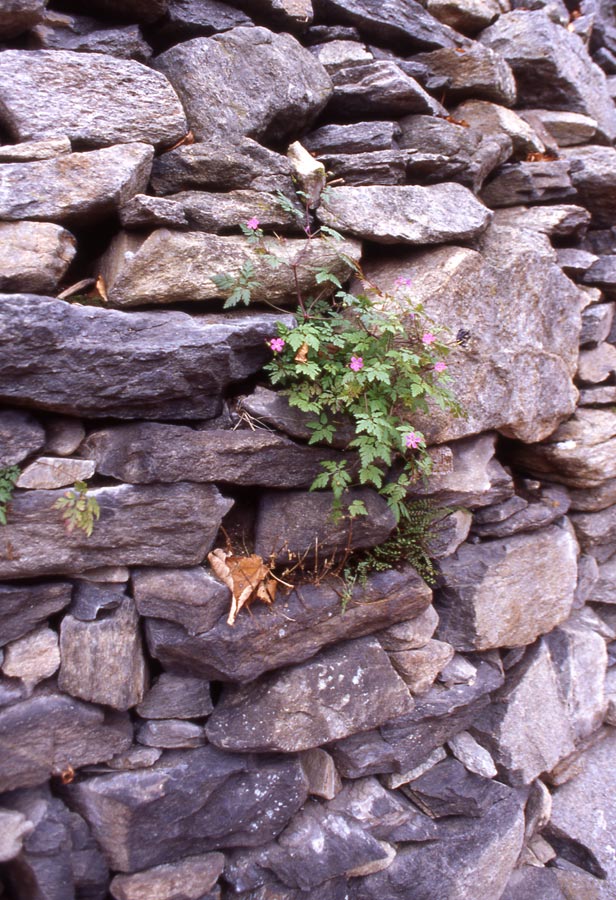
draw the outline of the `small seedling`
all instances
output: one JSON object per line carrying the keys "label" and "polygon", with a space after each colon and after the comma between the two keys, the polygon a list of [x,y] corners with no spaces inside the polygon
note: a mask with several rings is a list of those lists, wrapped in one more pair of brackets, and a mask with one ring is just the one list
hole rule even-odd
{"label": "small seedling", "polygon": [[12,497],[15,485],[20,475],[20,469],[16,466],[11,466],[0,469],[0,524],[7,525],[7,507]]}
{"label": "small seedling", "polygon": [[94,525],[94,521],[100,519],[100,509],[97,500],[87,494],[88,489],[86,483],[82,481],[76,481],[73,489],[68,491],[54,503],[53,508],[61,510],[67,533],[71,533],[77,528],[84,531],[87,537],[91,536]]}

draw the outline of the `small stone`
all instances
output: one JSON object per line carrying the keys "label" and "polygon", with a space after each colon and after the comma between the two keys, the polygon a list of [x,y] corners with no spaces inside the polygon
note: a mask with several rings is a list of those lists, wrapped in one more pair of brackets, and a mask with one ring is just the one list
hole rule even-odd
{"label": "small stone", "polygon": [[501,522],[474,523],[472,533],[483,538],[503,538],[520,532],[529,533],[546,527],[559,519],[568,512],[570,504],[568,491],[560,486],[547,484],[541,485],[540,489],[529,494],[529,500],[523,508],[507,517]]}
{"label": "small stone", "polygon": [[565,147],[588,143],[592,141],[597,129],[597,123],[593,118],[579,113],[559,110],[532,110],[539,118],[561,147]]}
{"label": "small stone", "polygon": [[96,584],[100,583],[125,584],[129,581],[130,573],[128,568],[124,566],[99,566],[80,573],[80,578],[86,581],[91,582]]}
{"label": "small stone", "polygon": [[516,99],[516,83],[510,67],[501,55],[476,42],[465,48],[445,48],[415,56],[413,61],[427,66],[431,76],[435,76],[444,79],[443,88],[452,102],[470,98],[489,101],[507,106],[513,106]]}
{"label": "small stone", "polygon": [[525,811],[526,822],[525,831],[526,838],[529,839],[534,835],[543,830],[548,823],[550,819],[552,811],[552,795],[550,791],[543,781],[539,778],[532,782],[530,786]]}
{"label": "small stone", "polygon": [[46,435],[45,452],[51,454],[64,457],[69,456],[75,452],[85,437],[85,429],[81,421],[67,417],[56,416],[49,419],[46,423]]}
{"label": "small stone", "polygon": [[221,853],[212,853],[201,856],[192,856],[173,864],[159,866],[131,875],[116,875],[110,886],[111,895],[118,900],[181,900],[197,900],[203,900],[203,896],[214,887],[223,870],[225,859]]}
{"label": "small stone", "polygon": [[19,639],[31,632],[43,621],[68,605],[71,601],[72,585],[67,582],[58,581],[45,583],[18,585],[0,584],[0,646]]}
{"label": "small stone", "polygon": [[397,117],[412,113],[420,113],[432,115],[443,114],[444,108],[432,98],[416,80],[408,75],[392,60],[375,60],[364,62],[353,61],[348,65],[330,70],[334,91],[327,107],[332,116],[363,116],[367,114],[385,117]]}
{"label": "small stone", "polygon": [[323,126],[311,132],[301,140],[304,146],[312,153],[318,156],[325,153],[360,154],[380,151],[395,150],[397,146],[397,138],[400,132],[398,123],[391,121],[373,121],[341,125],[332,124]]}
{"label": "small stone", "polygon": [[20,463],[25,459],[43,447],[45,442],[45,432],[42,426],[32,414],[20,410],[6,409],[0,409],[0,468],[6,468]]}
{"label": "small stone", "polygon": [[521,162],[508,164],[500,168],[495,176],[481,192],[481,200],[491,208],[503,207],[565,199],[574,196],[576,192],[569,175],[570,165],[568,159],[539,162]]}
{"label": "small stone", "polygon": [[458,684],[472,685],[475,681],[477,676],[477,668],[465,657],[461,654],[455,653],[453,658],[444,668],[439,675],[439,681],[448,687]]}
{"label": "small stone", "polygon": [[448,744],[449,748],[455,757],[464,765],[467,770],[484,778],[494,778],[497,774],[497,770],[490,753],[475,740],[469,732],[465,731],[458,734],[449,739]]}
{"label": "small stone", "polygon": [[491,24],[494,19],[503,11],[503,4],[497,0],[446,0],[427,0],[426,9],[439,21],[464,34],[474,34]]}
{"label": "small stone", "polygon": [[143,39],[139,26],[134,24],[121,28],[102,28],[99,21],[86,16],[71,16],[48,13],[42,22],[33,29],[29,37],[29,44],[35,49],[60,50],[105,54],[123,59],[134,59],[140,62],[147,62],[151,55],[152,51],[148,43]]}
{"label": "small stone", "polygon": [[157,38],[168,44],[182,42],[195,37],[208,36],[240,26],[252,24],[251,19],[243,12],[217,0],[170,0],[165,19],[157,24]]}
{"label": "small stone", "polygon": [[172,719],[165,719],[157,721],[148,721],[138,728],[136,738],[138,742],[146,746],[167,749],[194,748],[205,745],[205,736],[203,726],[190,722]]}
{"label": "small stone", "polygon": [[396,670],[414,695],[423,693],[429,689],[441,671],[453,658],[454,650],[451,645],[441,641],[431,640],[422,648],[389,653],[390,659]]}
{"label": "small stone", "polygon": [[12,0],[4,0],[0,13],[0,39],[4,41],[14,38],[35,26],[44,16],[46,0],[20,0],[16,2]]}
{"label": "small stone", "polygon": [[575,248],[560,248],[557,250],[558,262],[568,276],[576,280],[583,277],[584,275],[593,265],[597,261],[598,257],[586,251]]}
{"label": "small stone", "polygon": [[11,223],[0,223],[0,290],[8,292],[29,292],[45,294],[56,291],[76,253],[76,242],[74,236],[60,226],[49,223],[21,222]]}
{"label": "small stone", "polygon": [[424,761],[424,762],[407,771],[394,774],[387,774],[382,776],[383,782],[385,786],[393,790],[412,781],[432,769],[438,763],[447,758],[447,754],[444,748],[440,747],[430,753]]}
{"label": "small stone", "polygon": [[378,639],[382,647],[388,652],[397,652],[422,648],[430,641],[438,624],[438,614],[431,604],[420,615],[415,618],[400,622],[376,633]]}
{"label": "small stone", "polygon": [[590,213],[580,206],[561,204],[556,204],[547,206],[502,208],[495,212],[494,223],[498,225],[511,226],[538,232],[551,236],[557,237],[584,236],[591,219]]}
{"label": "small stone", "polygon": [[605,342],[594,348],[580,351],[578,373],[581,381],[587,384],[601,384],[616,372],[616,346],[610,343]]}
{"label": "small stone", "polygon": [[473,129],[477,129],[482,132],[506,134],[511,140],[514,154],[525,156],[530,153],[542,153],[545,149],[543,142],[530,125],[518,114],[505,106],[485,100],[470,99],[463,102],[454,109],[452,113],[453,118],[467,122]]}
{"label": "small stone", "polygon": [[22,472],[15,487],[31,489],[55,489],[71,485],[76,481],[85,481],[92,477],[95,471],[95,462],[87,459],[73,459],[65,458],[61,459],[50,457],[39,457],[36,461],[25,468]]}
{"label": "small stone", "polygon": [[163,672],[154,683],[137,707],[137,712],[142,718],[155,719],[181,719],[200,718],[209,715],[213,709],[209,683],[203,679]]}
{"label": "small stone", "polygon": [[125,752],[113,757],[105,763],[105,769],[115,770],[130,771],[149,767],[154,765],[162,755],[162,750],[156,748],[142,747],[136,745]]}
{"label": "small stone", "polygon": [[15,810],[0,808],[0,863],[6,863],[19,855],[23,845],[24,838],[28,836],[34,828],[34,823],[28,820],[25,815]]}
{"label": "small stone", "polygon": [[332,758],[323,748],[314,748],[301,752],[300,757],[302,767],[308,781],[310,794],[329,800],[333,799],[342,789],[342,783]]}
{"label": "small stone", "polygon": [[300,142],[296,141],[288,147],[287,156],[291,165],[294,179],[304,195],[304,200],[309,208],[314,208],[318,205],[321,193],[326,183],[326,174],[325,167],[320,163],[304,148]]}
{"label": "small stone", "polygon": [[26,141],[15,144],[0,145],[0,162],[24,162],[42,159],[49,159],[61,154],[71,153],[71,142],[67,136],[40,141]]}
{"label": "small stone", "polygon": [[4,660],[2,670],[6,676],[18,678],[23,682],[29,695],[35,685],[41,681],[52,676],[60,666],[60,654],[58,646],[58,634],[48,627],[42,627],[5,646]]}
{"label": "small stone", "polygon": [[434,818],[440,818],[444,816],[459,815],[467,817],[481,817],[493,803],[507,796],[510,792],[504,785],[479,776],[469,771],[456,759],[449,758],[438,763],[427,772],[402,787],[402,791],[424,812]]}
{"label": "small stone", "polygon": [[580,513],[573,513],[571,517],[581,548],[595,557],[599,563],[605,563],[613,554],[615,549],[613,545],[616,538],[616,504],[596,512]]}

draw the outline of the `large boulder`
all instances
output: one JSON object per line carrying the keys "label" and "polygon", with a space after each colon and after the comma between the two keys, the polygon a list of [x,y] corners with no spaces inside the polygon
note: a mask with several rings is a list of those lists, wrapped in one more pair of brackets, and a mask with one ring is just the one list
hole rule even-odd
{"label": "large boulder", "polygon": [[0,60],[0,121],[15,139],[21,141],[67,136],[80,147],[96,147],[128,142],[143,141],[157,146],[172,145],[185,135],[187,129],[186,120],[178,97],[166,78],[161,74],[133,60],[123,60],[104,55],[61,50],[9,50],[2,53]]}

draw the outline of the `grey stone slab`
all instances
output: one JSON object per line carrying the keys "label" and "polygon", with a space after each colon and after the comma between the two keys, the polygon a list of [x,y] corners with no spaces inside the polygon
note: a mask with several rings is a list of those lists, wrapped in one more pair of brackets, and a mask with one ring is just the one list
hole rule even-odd
{"label": "grey stone slab", "polygon": [[76,240],[65,228],[49,223],[22,222],[10,223],[0,223],[0,290],[5,291],[29,292],[45,294],[56,291],[76,253]]}
{"label": "grey stone slab", "polygon": [[438,114],[444,112],[444,108],[413,78],[408,75],[392,60],[370,60],[363,62],[353,61],[349,64],[330,71],[334,90],[328,105],[328,114],[335,117],[342,116],[346,119],[350,117],[370,115],[385,117],[397,117],[412,113]]}
{"label": "grey stone slab", "polygon": [[431,77],[435,76],[444,80],[443,88],[450,101],[458,101],[469,98],[489,101],[507,106],[513,106],[516,99],[516,83],[510,67],[501,55],[479,43],[473,43],[469,46],[462,48],[445,48],[415,56],[412,62],[426,64]]}
{"label": "grey stone slab", "polygon": [[616,347],[610,343],[604,342],[596,347],[580,351],[578,373],[579,381],[586,385],[599,385],[607,381],[616,371]]}
{"label": "grey stone slab", "polygon": [[333,187],[319,208],[319,217],[325,224],[355,236],[386,244],[395,243],[441,243],[475,237],[485,230],[490,220],[490,213],[469,190],[458,184],[448,183],[426,187],[405,186]]}
{"label": "grey stone slab", "polygon": [[307,799],[307,787],[298,759],[292,756],[263,756],[225,753],[211,745],[194,750],[166,752],[151,768],[94,777],[68,786],[66,790],[67,802],[89,822],[95,836],[114,870],[125,873],[179,860],[185,857],[234,846],[251,847],[266,843],[279,833]]}
{"label": "grey stone slab", "polygon": [[169,0],[167,14],[164,21],[158,25],[156,32],[156,38],[167,43],[175,43],[196,37],[207,36],[239,26],[252,24],[250,17],[243,12],[217,0]]}
{"label": "grey stone slab", "polygon": [[0,467],[5,468],[18,464],[44,446],[45,440],[45,431],[43,427],[31,413],[19,410],[3,408],[0,411]]}
{"label": "grey stone slab", "polygon": [[203,726],[190,722],[173,719],[165,719],[157,721],[149,721],[144,723],[137,729],[136,740],[146,746],[167,749],[176,749],[193,748],[204,746],[206,742]]}
{"label": "grey stone slab", "polygon": [[489,207],[495,208],[534,203],[544,203],[550,201],[562,201],[576,196],[576,192],[569,175],[570,164],[567,159],[541,162],[521,162],[508,164],[500,168],[486,186],[482,189],[481,198]]}
{"label": "grey stone slab", "polygon": [[511,790],[499,783],[470,772],[456,759],[450,757],[434,765],[430,770],[402,787],[403,792],[425,813],[436,819],[449,816],[463,816],[471,818],[479,818],[486,814],[491,806],[511,795]]}
{"label": "grey stone slab", "polygon": [[265,672],[308,659],[321,649],[342,640],[365,636],[390,623],[422,612],[431,601],[431,592],[412,568],[406,568],[371,575],[364,586],[356,586],[343,609],[340,579],[333,578],[318,585],[304,584],[286,595],[282,590],[271,608],[256,602],[249,612],[241,612],[232,628],[226,622],[230,601],[230,592],[203,570],[193,569],[166,573],[153,570],[139,570],[132,576],[138,609],[142,615],[158,617],[145,621],[149,651],[167,667],[202,677],[226,681],[250,681]]}
{"label": "grey stone slab", "polygon": [[375,633],[386,652],[398,652],[402,650],[416,649],[425,646],[432,637],[438,623],[438,614],[431,604],[419,616],[391,625],[382,631]]}
{"label": "grey stone slab", "polygon": [[124,27],[101,27],[101,22],[86,16],[71,16],[51,12],[47,14],[41,23],[34,27],[29,37],[29,46],[37,49],[75,51],[79,52],[104,54],[123,59],[134,59],[142,63],[147,61],[152,53],[151,47],[144,39],[138,25],[128,25]]}
{"label": "grey stone slab", "polygon": [[0,644],[4,645],[25,635],[50,616],[67,606],[71,602],[72,586],[69,582],[57,581],[53,582],[21,585],[0,584]]}
{"label": "grey stone slab", "polygon": [[462,732],[451,738],[448,742],[448,746],[455,758],[461,762],[468,771],[486,778],[493,778],[498,774],[490,753],[475,740],[469,732]]}
{"label": "grey stone slab", "polygon": [[[71,224],[84,224],[109,217],[133,196],[145,190],[148,181],[153,155],[152,147],[144,143],[127,143],[82,153],[63,154],[50,159],[18,163],[8,163],[0,165],[0,216],[6,220],[49,220]],[[43,193],[40,188],[42,182],[47,186]]]}
{"label": "grey stone slab", "polygon": [[58,458],[45,456],[38,458],[23,470],[16,483],[16,488],[33,489],[54,489],[73,485],[77,481],[87,481],[94,475],[95,465],[92,460],[73,458]]}
{"label": "grey stone slab", "polygon": [[19,141],[43,139],[68,136],[74,144],[84,147],[93,147],[138,141],[143,141],[157,146],[172,145],[185,135],[187,128],[184,112],[177,95],[165,77],[136,61],[119,59],[99,53],[84,53],[65,50],[10,50],[3,53],[0,65],[2,111],[0,119],[11,135]]}
{"label": "grey stone slab", "polygon": [[591,142],[596,133],[597,127],[596,121],[590,117],[579,113],[560,110],[533,110],[532,112],[538,116],[560,146],[564,147],[585,144]]}
{"label": "grey stone slab", "polygon": [[225,859],[221,853],[211,853],[198,856],[192,856],[178,862],[155,867],[132,875],[116,875],[110,886],[110,891],[115,900],[142,900],[147,897],[151,900],[203,900],[203,895],[213,889],[224,867]]}
{"label": "grey stone slab", "polygon": [[2,750],[2,761],[0,765],[0,790],[5,791],[42,784],[52,775],[59,775],[70,766],[75,770],[86,765],[106,760],[129,747],[132,739],[132,727],[125,713],[106,712],[100,708],[41,688],[32,697],[0,710],[0,746]]}
{"label": "grey stone slab", "polygon": [[102,488],[90,493],[99,502],[100,516],[90,538],[80,529],[67,533],[59,510],[54,509],[54,502],[64,495],[61,491],[31,491],[21,494],[13,500],[11,518],[2,535],[5,541],[0,558],[0,578],[20,578],[51,574],[77,573],[102,565],[123,563],[129,565],[194,565],[201,562],[211,548],[223,516],[232,504],[213,487],[180,483],[172,486],[123,486]]}
{"label": "grey stone slab", "polygon": [[537,232],[550,236],[559,237],[576,236],[580,238],[584,237],[591,219],[590,213],[581,206],[569,204],[551,204],[546,206],[502,208],[496,211],[493,220],[496,225],[509,226]]}
{"label": "grey stone slab", "polygon": [[244,751],[261,750],[289,752],[308,749],[375,727],[410,710],[413,704],[406,685],[396,674],[377,639],[366,637],[344,642],[324,650],[307,662],[267,675],[247,685],[226,688],[206,727],[206,734],[211,743],[226,749]]}
{"label": "grey stone slab", "polygon": [[16,144],[7,144],[0,146],[0,162],[22,162],[40,159],[49,159],[59,155],[71,152],[71,142],[67,136],[38,141],[27,141]]}
{"label": "grey stone slab", "polygon": [[163,672],[151,687],[137,707],[137,712],[142,718],[153,719],[181,719],[200,718],[209,715],[213,709],[209,682],[200,678],[179,675]]}
{"label": "grey stone slab", "polygon": [[178,93],[186,111],[190,128],[198,140],[216,138],[222,144],[231,144],[243,136],[277,142],[296,136],[314,120],[331,95],[331,83],[328,75],[317,59],[288,34],[275,34],[267,29],[241,26],[210,38],[197,38],[175,46],[156,58],[156,68],[165,74]]}
{"label": "grey stone slab", "polygon": [[524,508],[515,512],[500,522],[475,522],[471,532],[483,538],[503,538],[521,532],[534,532],[551,524],[567,513],[570,505],[570,500],[567,490],[559,485],[541,485],[539,490],[528,493],[529,501]]}
{"label": "grey stone slab", "polygon": [[561,890],[556,872],[552,869],[544,869],[533,866],[523,866],[513,871],[501,900],[527,900],[531,897],[541,897],[541,900],[566,900],[567,896]]}
{"label": "grey stone slab", "polygon": [[320,127],[302,138],[303,145],[311,152],[316,155],[327,153],[358,154],[396,149],[398,136],[400,131],[398,123],[391,121],[365,121],[344,125],[331,124]]}
{"label": "grey stone slab", "polygon": [[[272,426],[276,429],[292,437],[308,441],[315,432],[307,425],[311,421],[315,421],[314,415],[304,413],[296,407],[290,406],[287,397],[280,393],[258,385],[251,394],[238,398],[238,411],[247,413],[256,420],[257,424]],[[344,449],[353,438],[355,434],[351,421],[339,416],[331,421],[337,428],[331,442],[332,446],[338,449]]]}
{"label": "grey stone slab", "polygon": [[86,581],[76,580],[75,585],[72,604],[70,608],[70,615],[83,622],[93,622],[103,613],[117,609],[122,603],[126,597],[124,584],[93,584]]}
{"label": "grey stone slab", "polygon": [[[212,417],[221,412],[221,395],[231,383],[240,381],[257,372],[272,355],[264,341],[276,333],[276,322],[292,323],[294,319],[277,314],[239,313],[215,316],[190,316],[181,312],[130,313],[84,306],[31,295],[1,295],[0,300],[0,402],[16,402],[71,415],[85,415],[91,418],[188,419]],[[87,343],[90,365],[84,368],[82,345]]]}
{"label": "grey stone slab", "polygon": [[465,122],[474,130],[492,134],[504,134],[510,138],[514,153],[518,156],[526,157],[527,153],[541,153],[545,151],[545,147],[540,137],[528,122],[514,111],[501,104],[475,98],[464,101],[453,110],[452,115],[454,119]]}
{"label": "grey stone slab", "polygon": [[341,179],[346,186],[394,185],[402,185],[407,184],[409,163],[415,161],[415,156],[409,152],[397,150],[389,150],[369,153],[339,154],[319,154],[319,160],[336,179]]}
{"label": "grey stone slab", "polygon": [[581,548],[595,557],[599,563],[604,563],[614,552],[613,544],[616,539],[616,504],[598,511],[582,513],[573,513],[571,517]]}
{"label": "grey stone slab", "polygon": [[436,640],[430,640],[424,647],[420,648],[393,652],[389,652],[390,660],[398,673],[408,686],[413,695],[425,693],[432,685],[439,674],[453,658],[454,650],[450,644]]}
{"label": "grey stone slab", "polygon": [[359,822],[368,833],[379,840],[398,842],[431,840],[437,837],[437,829],[432,820],[422,813],[399,792],[388,790],[374,777],[367,777],[345,782],[344,786],[334,799],[327,804],[328,809],[341,812],[346,816]]}

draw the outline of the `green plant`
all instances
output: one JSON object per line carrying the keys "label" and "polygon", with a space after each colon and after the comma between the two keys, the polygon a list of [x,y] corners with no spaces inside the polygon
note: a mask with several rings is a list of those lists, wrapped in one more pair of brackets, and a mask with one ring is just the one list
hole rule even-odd
{"label": "green plant", "polygon": [[7,525],[7,507],[12,497],[16,483],[20,474],[20,469],[16,466],[11,466],[0,468],[0,524]]}
{"label": "green plant", "polygon": [[94,520],[100,519],[100,509],[97,500],[87,494],[88,489],[86,483],[82,481],[76,481],[73,489],[68,491],[54,503],[53,509],[62,510],[62,516],[66,529],[69,534],[76,528],[83,530],[87,537],[91,537],[94,525]]}

